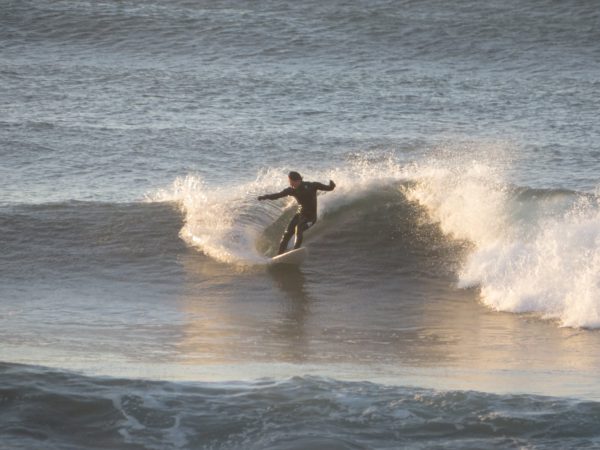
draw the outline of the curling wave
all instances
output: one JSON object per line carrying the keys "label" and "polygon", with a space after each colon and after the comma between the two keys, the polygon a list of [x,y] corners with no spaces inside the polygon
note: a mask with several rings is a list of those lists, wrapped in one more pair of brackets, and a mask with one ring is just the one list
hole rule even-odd
{"label": "curling wave", "polygon": [[[458,287],[480,287],[482,301],[494,310],[520,313],[531,312],[571,327],[600,327],[600,300],[597,289],[600,278],[600,208],[597,195],[564,190],[547,190],[516,186],[508,181],[503,169],[485,162],[463,159],[434,159],[406,165],[391,157],[376,159],[355,158],[344,166],[312,174],[311,179],[323,180],[334,179],[338,185],[336,191],[319,197],[320,224],[311,231],[310,241],[327,244],[318,237],[330,227],[337,230],[336,240],[356,252],[381,253],[387,248],[406,249],[407,242],[421,242],[420,250],[407,254],[417,263],[431,255],[431,249],[442,246],[446,255],[441,259],[458,276]],[[178,179],[170,189],[155,193],[147,197],[152,201],[178,201],[184,211],[185,223],[180,235],[187,241],[218,261],[239,264],[260,264],[274,251],[279,234],[294,207],[293,199],[258,204],[254,198],[260,193],[279,191],[283,186],[285,170],[272,168],[259,173],[255,180],[238,186],[208,187],[197,175]],[[411,233],[398,233],[405,218],[409,219]],[[461,257],[461,263],[456,266],[452,253]],[[441,233],[446,236],[444,244],[437,236]],[[388,267],[398,261],[387,260]]]}
{"label": "curling wave", "polygon": [[[390,285],[401,284],[400,275],[427,281],[441,276],[463,288],[479,287],[482,302],[495,310],[536,314],[568,327],[600,327],[600,256],[600,201],[597,194],[561,190],[534,189],[510,184],[503,170],[480,161],[432,160],[406,165],[391,157],[377,159],[357,158],[340,167],[311,174],[310,179],[325,181],[333,178],[339,187],[319,197],[319,223],[307,234],[306,245],[315,255],[315,261],[323,261],[356,280],[371,276]],[[64,276],[83,271],[96,274],[99,268],[120,266],[123,271],[146,273],[153,277],[165,268],[165,260],[174,262],[187,248],[178,237],[215,261],[242,266],[262,265],[275,251],[282,231],[296,207],[293,198],[270,202],[256,202],[257,195],[282,189],[286,170],[273,168],[260,172],[254,180],[234,186],[209,186],[194,174],[176,180],[170,188],[149,194],[145,202],[126,204],[82,202],[14,206],[1,210],[0,223],[4,252],[1,259],[7,263],[4,275],[14,280],[33,270],[39,276],[58,271]]]}
{"label": "curling wave", "polygon": [[443,232],[456,238],[466,240],[474,246],[459,272],[459,287],[480,286],[482,302],[496,310],[521,313],[530,312],[537,313],[545,318],[558,320],[561,325],[577,327],[600,327],[600,298],[597,287],[600,280],[600,210],[598,196],[564,190],[544,190],[514,187],[503,179],[503,174],[488,165],[473,162],[449,167],[425,166],[421,172],[415,186],[407,191],[407,196],[425,206],[431,218],[438,221]]}

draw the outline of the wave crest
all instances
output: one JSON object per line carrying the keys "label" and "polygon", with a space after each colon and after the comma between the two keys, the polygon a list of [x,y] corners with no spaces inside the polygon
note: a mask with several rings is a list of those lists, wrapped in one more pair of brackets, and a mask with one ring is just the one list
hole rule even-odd
{"label": "wave crest", "polygon": [[473,162],[459,166],[441,167],[424,167],[417,183],[406,194],[424,205],[432,219],[438,221],[444,232],[458,238],[467,240],[473,244],[473,249],[467,257],[459,274],[459,287],[480,286],[482,302],[495,310],[520,313],[531,312],[539,314],[544,318],[557,320],[563,326],[600,328],[600,297],[597,292],[600,278],[600,210],[596,196],[562,190],[538,190],[516,187],[505,181],[503,173],[490,165]]}
{"label": "wave crest", "polygon": [[[600,327],[600,255],[600,209],[598,196],[564,190],[546,190],[515,186],[508,181],[504,164],[489,164],[486,159],[442,158],[406,164],[391,156],[364,155],[352,159],[344,165],[312,174],[306,178],[326,182],[333,178],[337,184],[336,190],[319,198],[319,215],[338,220],[335,211],[366,207],[364,202],[382,204],[374,213],[381,216],[364,225],[359,222],[350,225],[374,227],[354,235],[367,238],[379,234],[389,216],[389,198],[372,196],[383,191],[393,191],[407,201],[422,205],[430,219],[449,239],[463,241],[470,247],[458,272],[458,287],[480,287],[482,303],[496,310],[520,313],[532,312],[572,327]],[[295,203],[293,199],[275,202],[258,202],[255,196],[268,192],[277,192],[285,187],[287,169],[273,168],[260,172],[255,180],[234,186],[209,187],[197,175],[177,179],[170,189],[149,196],[149,200],[178,201],[185,213],[185,225],[181,231],[182,238],[219,261],[244,265],[265,263],[265,255],[273,253],[282,227]],[[413,226],[420,226],[417,219]]]}

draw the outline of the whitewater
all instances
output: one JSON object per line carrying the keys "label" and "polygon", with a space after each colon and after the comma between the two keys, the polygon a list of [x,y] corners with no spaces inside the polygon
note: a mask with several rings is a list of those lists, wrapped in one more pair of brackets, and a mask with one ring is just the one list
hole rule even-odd
{"label": "whitewater", "polygon": [[[507,167],[473,159],[454,151],[450,159],[434,158],[405,165],[391,155],[381,155],[376,163],[365,157],[353,158],[344,166],[310,173],[317,180],[335,179],[339,185],[336,194],[319,196],[319,215],[326,218],[341,209],[365,199],[373,199],[379,192],[390,190],[425,209],[428,220],[438,225],[447,238],[460,241],[470,249],[457,271],[457,285],[462,288],[475,287],[481,289],[481,301],[494,310],[521,313],[535,313],[545,319],[554,319],[562,326],[595,328],[599,326],[599,300],[596,290],[600,277],[600,268],[597,257],[600,243],[600,219],[597,194],[559,189],[537,189],[511,184],[506,178]],[[167,201],[177,203],[185,217],[185,224],[180,233],[183,239],[217,261],[237,265],[265,264],[265,255],[272,256],[278,236],[264,232],[287,211],[296,209],[293,199],[266,206],[256,204],[256,196],[263,192],[278,192],[285,184],[285,168],[269,168],[258,173],[255,180],[235,186],[208,187],[199,176],[189,175],[175,180],[171,188],[149,194],[146,201]]]}

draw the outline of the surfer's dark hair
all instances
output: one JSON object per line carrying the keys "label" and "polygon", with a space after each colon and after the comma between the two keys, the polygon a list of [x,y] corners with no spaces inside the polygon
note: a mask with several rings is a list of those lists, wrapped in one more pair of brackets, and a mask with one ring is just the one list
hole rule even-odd
{"label": "surfer's dark hair", "polygon": [[292,171],[288,174],[289,179],[290,179],[293,181],[301,181],[302,179],[302,177],[298,172]]}

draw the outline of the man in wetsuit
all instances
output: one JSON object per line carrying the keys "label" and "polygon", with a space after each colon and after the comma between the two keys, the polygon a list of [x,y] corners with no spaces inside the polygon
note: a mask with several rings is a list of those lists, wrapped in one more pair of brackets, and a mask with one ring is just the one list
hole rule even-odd
{"label": "man in wetsuit", "polygon": [[301,247],[304,232],[316,222],[317,218],[317,190],[332,191],[336,185],[331,179],[328,186],[317,182],[305,182],[299,173],[293,171],[288,174],[290,187],[278,193],[259,196],[257,200],[272,200],[281,198],[287,196],[292,196],[297,200],[299,207],[297,212],[292,219],[282,237],[279,248],[278,255],[282,254],[286,251],[289,241],[295,232],[295,241],[294,250]]}

